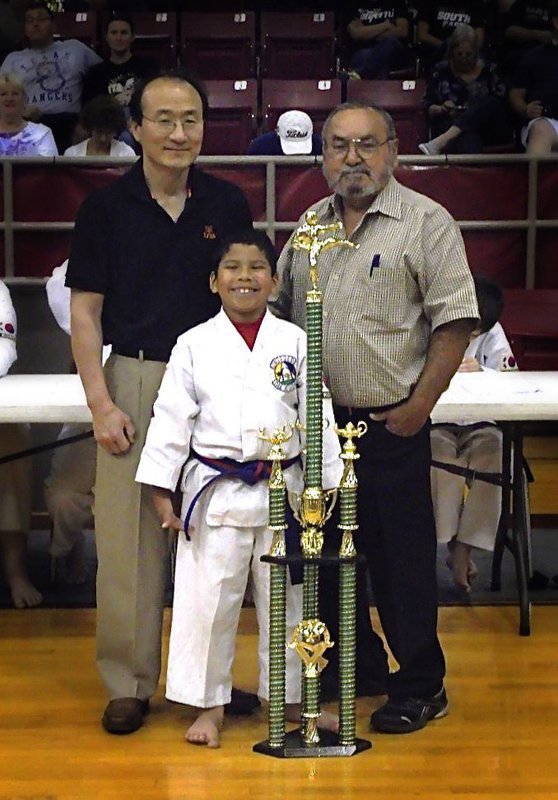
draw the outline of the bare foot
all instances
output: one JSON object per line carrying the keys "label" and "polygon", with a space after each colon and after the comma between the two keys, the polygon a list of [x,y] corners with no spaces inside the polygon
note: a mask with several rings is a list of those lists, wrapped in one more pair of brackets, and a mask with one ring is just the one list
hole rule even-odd
{"label": "bare foot", "polygon": [[[319,717],[317,721],[317,727],[324,730],[328,730],[337,733],[339,730],[339,719],[337,715],[322,709]],[[286,704],[285,709],[285,714],[287,721],[292,722],[299,723],[301,719],[301,704]]]}
{"label": "bare foot", "polygon": [[15,607],[20,609],[34,607],[40,604],[43,599],[42,594],[37,590],[26,576],[20,575],[10,577],[9,582],[11,595]]}
{"label": "bare foot", "polygon": [[201,745],[206,745],[210,748],[218,748],[220,745],[220,731],[223,724],[224,710],[224,706],[218,706],[202,711],[196,720],[186,733],[186,740],[191,743]]}
{"label": "bare foot", "polygon": [[478,574],[478,570],[470,557],[471,546],[459,541],[454,541],[450,556],[454,582],[457,586],[467,592],[471,592],[471,583]]}
{"label": "bare foot", "polygon": [[83,540],[77,542],[66,558],[66,583],[73,585],[79,585],[84,584],[87,580],[88,575],[84,558]]}

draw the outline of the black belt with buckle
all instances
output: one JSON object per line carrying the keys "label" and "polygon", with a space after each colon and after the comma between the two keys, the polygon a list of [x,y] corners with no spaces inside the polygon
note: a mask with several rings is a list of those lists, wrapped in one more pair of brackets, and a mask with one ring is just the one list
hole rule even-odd
{"label": "black belt with buckle", "polygon": [[160,350],[148,348],[144,349],[122,346],[112,345],[112,351],[114,354],[130,358],[134,358],[143,361],[154,361],[166,363],[169,359],[169,353]]}

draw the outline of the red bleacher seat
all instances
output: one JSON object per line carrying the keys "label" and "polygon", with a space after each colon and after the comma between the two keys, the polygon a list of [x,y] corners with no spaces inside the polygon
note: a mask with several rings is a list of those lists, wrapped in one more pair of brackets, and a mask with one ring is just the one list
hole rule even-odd
{"label": "red bleacher seat", "polygon": [[181,65],[193,70],[205,80],[226,79],[241,79],[254,77],[256,73],[255,54],[255,12],[221,13],[203,13],[183,12],[180,17]]}
{"label": "red bleacher seat", "polygon": [[202,153],[206,155],[238,155],[246,153],[248,146],[256,131],[257,101],[257,82],[254,78],[246,80],[226,80],[206,81],[205,86],[207,91],[210,111],[205,126]]}
{"label": "red bleacher seat", "polygon": [[333,12],[313,13],[307,12],[289,13],[263,12],[261,16],[261,76],[266,78],[302,79],[331,77],[336,73],[335,54],[335,32]]}
{"label": "red bleacher seat", "polygon": [[72,12],[68,11],[55,14],[54,19],[55,39],[77,39],[96,50],[98,44],[97,14],[93,11]]}
{"label": "red bleacher seat", "polygon": [[520,369],[529,370],[558,370],[558,290],[526,289],[509,289],[504,291],[505,301],[501,322],[509,339]]}
{"label": "red bleacher seat", "polygon": [[338,79],[314,80],[269,80],[262,80],[262,123],[264,131],[270,131],[274,130],[279,116],[285,111],[292,109],[299,109],[308,113],[312,119],[315,133],[319,133],[325,119],[331,110],[341,102],[341,83]]}
{"label": "red bleacher seat", "polygon": [[135,36],[133,48],[135,54],[155,59],[162,69],[168,69],[176,66],[177,56],[177,12],[136,12],[132,15],[135,31]]}
{"label": "red bleacher seat", "polygon": [[399,80],[350,80],[347,85],[347,101],[354,101],[371,102],[382,107],[390,113],[394,120],[398,134],[399,144],[399,152],[404,154],[418,153],[418,143],[424,141],[425,129],[425,118],[421,102],[425,89],[425,79]]}

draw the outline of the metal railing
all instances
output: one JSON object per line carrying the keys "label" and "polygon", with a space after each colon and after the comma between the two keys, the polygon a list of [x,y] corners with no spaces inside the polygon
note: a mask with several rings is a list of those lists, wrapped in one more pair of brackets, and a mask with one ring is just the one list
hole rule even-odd
{"label": "metal railing", "polygon": [[[558,229],[558,219],[545,219],[537,217],[539,189],[539,165],[549,163],[558,166],[558,154],[535,157],[524,154],[500,155],[425,156],[404,155],[399,157],[398,164],[402,167],[446,167],[451,183],[451,167],[456,166],[491,166],[522,165],[526,171],[525,183],[518,187],[518,191],[526,192],[526,216],[521,219],[484,219],[480,220],[456,219],[462,231],[524,230],[526,234],[525,288],[533,288],[535,284],[535,275],[537,235],[540,230]],[[134,159],[109,159],[97,157],[77,158],[58,157],[44,158],[0,158],[3,188],[3,219],[0,223],[0,230],[3,234],[5,277],[8,282],[35,282],[42,279],[16,276],[14,241],[17,234],[28,232],[63,232],[73,230],[73,221],[48,222],[37,220],[22,222],[14,218],[14,189],[17,167],[52,165],[53,169],[71,167],[98,167],[125,168],[134,163]],[[257,156],[202,156],[197,160],[200,165],[231,167],[240,170],[249,167],[260,166],[265,172],[265,211],[263,217],[254,223],[257,227],[265,230],[274,241],[277,231],[291,231],[297,224],[297,219],[277,221],[277,168],[281,166],[321,167],[321,158],[312,156],[281,157]]]}

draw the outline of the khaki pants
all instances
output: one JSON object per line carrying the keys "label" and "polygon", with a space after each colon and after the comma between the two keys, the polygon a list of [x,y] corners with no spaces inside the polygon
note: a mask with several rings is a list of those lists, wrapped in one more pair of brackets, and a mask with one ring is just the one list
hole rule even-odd
{"label": "khaki pants", "polygon": [[135,359],[112,355],[105,366],[107,385],[115,404],[130,416],[136,431],[136,439],[129,451],[116,457],[98,447],[95,501],[95,523],[98,560],[97,587],[97,666],[111,698],[128,697],[147,699],[153,694],[158,684],[161,662],[161,640],[165,582],[168,554],[168,534],[161,530],[150,499],[148,487],[135,483],[135,475],[151,416],[153,404],[165,369],[165,363]]}

